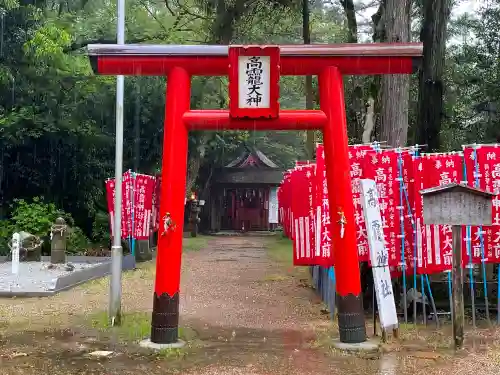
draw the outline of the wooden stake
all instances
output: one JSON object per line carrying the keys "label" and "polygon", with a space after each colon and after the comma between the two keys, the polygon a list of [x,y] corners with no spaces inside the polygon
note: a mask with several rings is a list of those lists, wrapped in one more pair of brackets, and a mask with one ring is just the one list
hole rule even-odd
{"label": "wooden stake", "polygon": [[382,341],[383,343],[387,343],[387,333],[386,329],[382,327],[381,329],[382,333]]}
{"label": "wooden stake", "polygon": [[461,241],[461,226],[457,225],[453,225],[452,228],[453,250],[453,260],[452,283],[452,302],[453,310],[452,314],[453,320],[453,336],[455,347],[455,349],[460,349],[463,347],[464,335],[464,307],[463,284],[462,254]]}
{"label": "wooden stake", "polygon": [[393,335],[394,339],[398,340],[399,338],[399,329],[398,327],[394,327],[393,330]]}

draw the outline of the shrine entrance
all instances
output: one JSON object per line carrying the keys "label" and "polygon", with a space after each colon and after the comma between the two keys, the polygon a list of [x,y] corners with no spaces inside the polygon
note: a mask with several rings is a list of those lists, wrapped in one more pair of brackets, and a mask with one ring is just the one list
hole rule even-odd
{"label": "shrine entrance", "polygon": [[225,203],[226,207],[225,214],[223,213],[221,230],[261,231],[270,229],[267,222],[268,216],[266,205],[269,195],[269,188],[235,188],[226,190]]}
{"label": "shrine entrance", "polygon": [[[283,46],[202,46],[174,45],[89,45],[88,50],[93,69],[97,74],[118,75],[150,75],[167,76],[166,104],[163,149],[160,206],[161,222],[158,239],[157,264],[152,317],[151,342],[158,344],[169,344],[178,342],[179,297],[188,142],[188,131],[233,129],[250,130],[322,130],[329,190],[336,192],[328,197],[332,217],[331,230],[335,261],[339,332],[341,343],[358,343],[366,341],[366,330],[361,297],[361,290],[351,185],[349,169],[347,126],[344,100],[343,75],[376,74],[410,74],[416,70],[422,55],[423,46],[419,43],[404,44],[289,45]],[[279,110],[279,81],[280,75],[318,75],[320,110]],[[190,110],[192,75],[229,75],[230,110]]]}
{"label": "shrine entrance", "polygon": [[245,145],[245,150],[240,156],[223,167],[214,171],[207,204],[209,220],[209,227],[212,232],[225,231],[267,231],[275,228],[278,223],[277,190],[283,178],[284,169],[280,167],[254,146]]}

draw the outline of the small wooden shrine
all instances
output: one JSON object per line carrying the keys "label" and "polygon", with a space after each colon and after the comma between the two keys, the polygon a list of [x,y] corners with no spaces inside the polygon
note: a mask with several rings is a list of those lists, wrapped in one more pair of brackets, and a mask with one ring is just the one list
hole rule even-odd
{"label": "small wooden shrine", "polygon": [[274,229],[278,222],[278,212],[277,189],[282,180],[284,169],[279,167],[265,155],[254,147],[246,146],[242,155],[225,166],[216,171],[210,192],[210,201],[208,202],[210,227],[210,231],[264,231]]}

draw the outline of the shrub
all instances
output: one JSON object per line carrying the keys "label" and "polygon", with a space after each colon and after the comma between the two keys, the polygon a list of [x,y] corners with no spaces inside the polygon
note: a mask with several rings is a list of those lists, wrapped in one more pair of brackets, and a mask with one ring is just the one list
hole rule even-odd
{"label": "shrub", "polygon": [[67,239],[67,252],[73,254],[78,254],[83,253],[87,250],[90,245],[90,241],[84,233],[81,228],[75,226],[71,228],[70,227]]}
{"label": "shrub", "polygon": [[53,203],[45,203],[42,197],[34,197],[31,203],[29,203],[23,199],[15,199],[12,207],[13,209],[11,217],[11,221],[13,225],[13,230],[20,231],[24,231],[39,236],[46,236],[50,231],[52,225],[57,217],[62,216],[66,218],[63,211],[57,209]]}
{"label": "shrub", "polygon": [[98,211],[95,216],[92,227],[92,240],[98,243],[107,245],[110,240],[110,229],[109,214],[104,211]]}
{"label": "shrub", "polygon": [[80,228],[75,226],[74,220],[70,215],[59,209],[52,203],[48,203],[44,202],[43,197],[34,197],[31,202],[21,199],[15,199],[12,208],[11,220],[0,220],[0,255],[6,255],[10,251],[7,244],[10,238],[15,231],[24,231],[41,237],[44,241],[42,251],[45,255],[50,253],[50,233],[51,227],[57,217],[63,217],[69,227],[68,232],[67,249],[68,253],[76,254],[85,252],[90,245],[90,241]]}

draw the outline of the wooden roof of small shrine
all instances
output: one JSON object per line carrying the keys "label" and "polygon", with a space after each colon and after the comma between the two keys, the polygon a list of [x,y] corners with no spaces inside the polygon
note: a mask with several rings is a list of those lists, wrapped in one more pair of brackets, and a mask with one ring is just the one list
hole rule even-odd
{"label": "wooden roof of small shrine", "polygon": [[257,148],[246,145],[242,154],[237,158],[219,170],[215,179],[216,183],[231,184],[255,184],[280,185],[283,175],[284,169],[280,167]]}
{"label": "wooden roof of small shrine", "polygon": [[237,158],[224,167],[227,168],[242,168],[249,167],[280,168],[263,153],[254,147],[246,146],[244,152]]}

